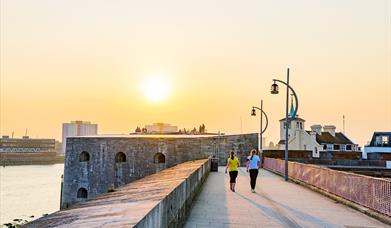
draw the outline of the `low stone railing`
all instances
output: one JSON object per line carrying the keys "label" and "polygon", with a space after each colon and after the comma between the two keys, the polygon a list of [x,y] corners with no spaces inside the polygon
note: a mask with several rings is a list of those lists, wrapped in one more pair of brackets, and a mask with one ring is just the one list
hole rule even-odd
{"label": "low stone railing", "polygon": [[[288,162],[288,173],[289,177],[338,196],[391,217],[391,181],[384,179],[360,175],[352,173],[334,170],[314,165],[305,164],[294,162]],[[264,163],[264,168],[273,172],[281,174],[285,173],[285,161],[283,160],[270,158],[265,158]]]}
{"label": "low stone railing", "polygon": [[130,183],[122,187],[111,193],[102,194],[93,199],[74,205],[68,209],[59,211],[42,218],[36,220],[26,225],[26,227],[101,227],[105,226],[116,227],[180,227],[183,223],[190,210],[192,202],[198,193],[210,170],[210,161],[206,159],[183,163]]}

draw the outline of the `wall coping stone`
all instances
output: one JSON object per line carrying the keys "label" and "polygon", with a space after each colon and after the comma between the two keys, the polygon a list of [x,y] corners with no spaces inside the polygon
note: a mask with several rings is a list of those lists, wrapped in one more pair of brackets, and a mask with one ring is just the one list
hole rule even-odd
{"label": "wall coping stone", "polygon": [[199,173],[200,169],[206,170],[203,177],[209,173],[209,159],[202,159],[183,163],[148,176],[125,185],[119,188],[114,192],[101,194],[94,198],[74,205],[67,209],[55,212],[47,216],[40,218],[25,225],[25,227],[101,227],[105,225],[116,227],[124,227],[135,226],[141,221],[176,189],[180,185],[182,184],[195,173]]}

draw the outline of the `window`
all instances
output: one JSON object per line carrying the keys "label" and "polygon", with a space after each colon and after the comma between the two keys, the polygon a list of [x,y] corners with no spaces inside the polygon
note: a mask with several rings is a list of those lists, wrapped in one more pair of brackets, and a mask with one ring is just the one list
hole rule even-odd
{"label": "window", "polygon": [[77,198],[86,199],[88,197],[88,193],[86,189],[84,188],[80,188],[77,193]]}
{"label": "window", "polygon": [[126,155],[122,152],[118,152],[115,157],[115,163],[119,163],[126,162]]}
{"label": "window", "polygon": [[79,162],[86,162],[90,160],[90,156],[88,152],[84,151],[82,151],[79,156]]}
{"label": "window", "polygon": [[299,129],[300,127],[300,123],[298,122],[296,122],[296,128]]}
{"label": "window", "polygon": [[341,146],[340,148],[340,145],[334,145],[333,148],[335,150],[340,150]]}
{"label": "window", "polygon": [[381,146],[382,142],[382,137],[380,136],[376,136],[375,145],[376,146]]}
{"label": "window", "polygon": [[154,163],[165,163],[165,155],[162,153],[156,153],[154,156]]}
{"label": "window", "polygon": [[327,145],[325,145],[327,144],[323,145],[323,149],[326,150],[327,150]]}
{"label": "window", "polygon": [[351,151],[352,149],[352,145],[346,145],[346,149],[347,151]]}
{"label": "window", "polygon": [[382,141],[381,139],[382,143],[380,143],[384,146],[387,146],[389,144],[388,137],[389,136],[382,136]]}

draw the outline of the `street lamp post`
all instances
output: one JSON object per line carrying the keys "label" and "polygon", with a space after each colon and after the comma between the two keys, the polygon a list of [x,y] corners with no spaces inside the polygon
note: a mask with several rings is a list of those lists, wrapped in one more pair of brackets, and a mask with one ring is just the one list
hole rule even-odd
{"label": "street lamp post", "polygon": [[[276,82],[282,83],[283,84],[287,86],[286,97],[286,109],[285,130],[285,173],[284,177],[287,182],[288,180],[288,149],[289,139],[288,130],[290,122],[294,117],[295,119],[298,109],[298,99],[296,93],[293,89],[289,84],[289,67],[287,70],[287,81],[285,82],[280,80],[274,79],[273,78],[273,83],[271,87],[271,93],[274,94],[278,94],[279,90],[278,86]],[[289,91],[292,91],[293,95],[295,99],[296,106],[294,110],[294,113],[290,116],[288,115],[289,97]]]}
{"label": "street lamp post", "polygon": [[[252,107],[252,111],[251,115],[254,116],[256,116],[256,110],[254,109],[258,109],[259,110],[261,114],[260,115],[260,131],[259,136],[260,134],[259,150],[261,154],[261,159],[262,159],[263,149],[263,137],[262,139],[263,134],[266,130],[268,126],[268,118],[266,113],[264,112],[263,107],[263,100],[261,100],[261,108],[254,106]],[[265,128],[263,128],[263,116],[265,116],[266,123]],[[262,164],[262,160],[261,161],[261,166]]]}

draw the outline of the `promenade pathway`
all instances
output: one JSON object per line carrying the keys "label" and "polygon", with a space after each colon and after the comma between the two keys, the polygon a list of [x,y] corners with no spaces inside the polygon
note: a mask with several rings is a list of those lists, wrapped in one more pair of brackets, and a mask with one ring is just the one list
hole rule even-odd
{"label": "promenade pathway", "polygon": [[265,170],[261,170],[257,183],[256,193],[251,193],[249,183],[249,178],[244,168],[240,169],[237,181],[236,193],[231,192],[229,188],[229,175],[224,173],[224,167],[219,167],[219,172],[211,172],[205,184],[192,209],[184,228],[214,227],[218,228],[229,227],[237,227],[243,228],[250,227],[254,228],[259,227],[389,227],[389,226],[344,205],[338,203],[320,194],[299,185],[289,182],[285,182],[283,178]]}

